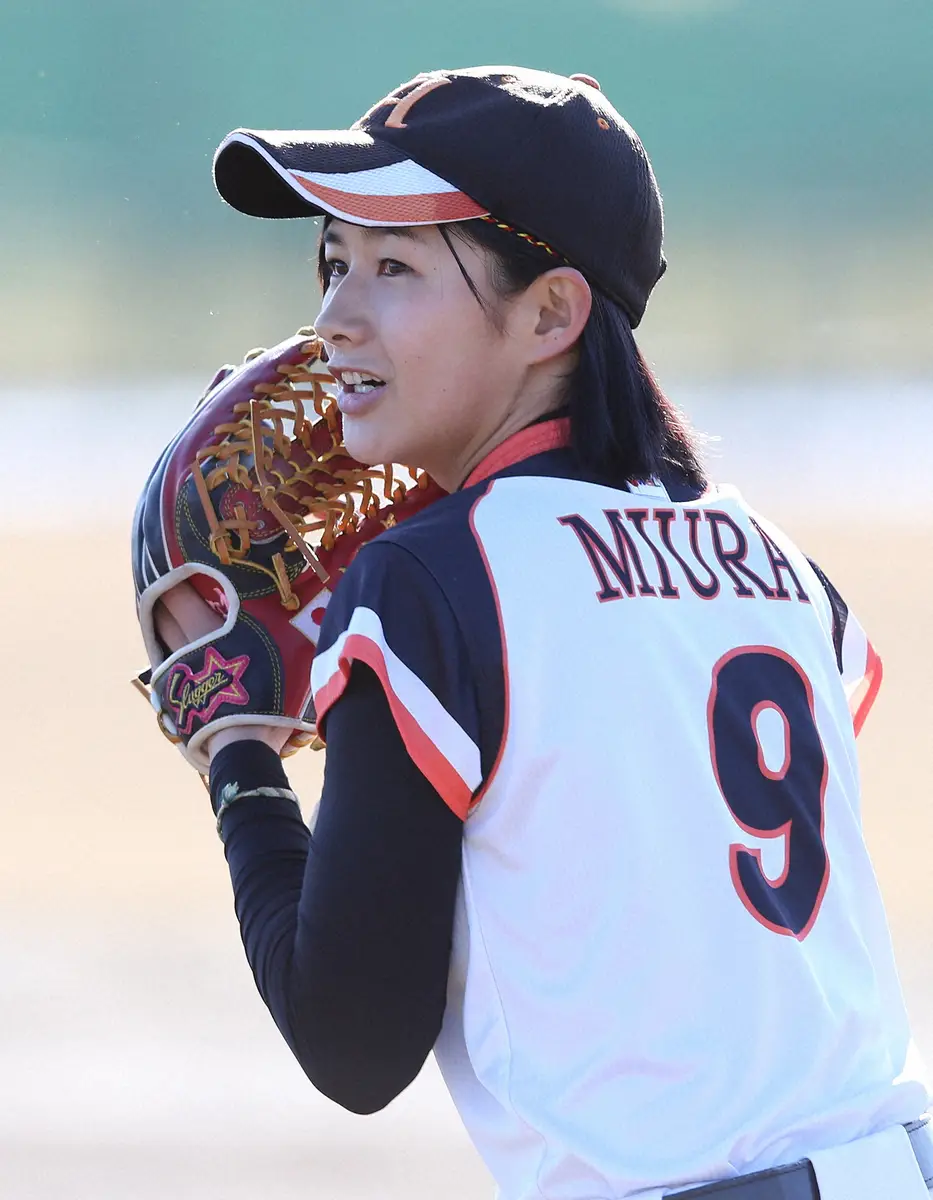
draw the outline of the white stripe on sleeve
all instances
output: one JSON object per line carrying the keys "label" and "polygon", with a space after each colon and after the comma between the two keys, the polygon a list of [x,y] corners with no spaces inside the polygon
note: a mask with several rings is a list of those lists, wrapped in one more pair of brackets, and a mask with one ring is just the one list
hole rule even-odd
{"label": "white stripe on sleeve", "polygon": [[379,614],[367,607],[359,606],[354,610],[347,628],[327,650],[316,655],[312,664],[311,683],[316,705],[320,710],[332,703],[330,695],[342,676],[346,678],[353,659],[357,657],[348,646],[354,639],[363,638],[377,650],[383,670],[374,666],[383,683],[402,707],[472,792],[482,781],[480,749],[421,679],[394,652],[388,644]]}

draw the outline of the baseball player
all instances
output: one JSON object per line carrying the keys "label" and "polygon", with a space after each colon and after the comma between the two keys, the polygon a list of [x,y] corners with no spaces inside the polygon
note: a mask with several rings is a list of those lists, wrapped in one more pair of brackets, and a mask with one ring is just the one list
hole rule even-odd
{"label": "baseball player", "polygon": [[[449,494],[363,547],[328,600],[311,676],[319,729],[327,744],[324,788],[313,834],[304,824],[279,758],[282,729],[240,724],[211,738],[211,777],[248,960],[277,1025],[316,1088],[356,1113],[381,1109],[411,1082],[432,1048],[467,1129],[507,1200],[586,1200],[689,1195],[727,1200],[909,1200],[927,1195],[933,1155],[923,1116],[929,1096],[915,1062],[879,892],[862,837],[855,739],[881,684],[880,659],[830,581],[735,490],[708,481],[689,430],[659,388],[632,337],[663,269],[661,199],[642,143],[590,78],[500,67],[426,73],[395,90],[345,132],[231,132],[215,156],[215,183],[227,203],[264,218],[325,216],[320,255],[324,301],[317,323],[338,388],[347,451],[364,463],[401,462],[424,468]],[[165,597],[161,633],[169,647],[193,636],[191,599],[183,585]]]}

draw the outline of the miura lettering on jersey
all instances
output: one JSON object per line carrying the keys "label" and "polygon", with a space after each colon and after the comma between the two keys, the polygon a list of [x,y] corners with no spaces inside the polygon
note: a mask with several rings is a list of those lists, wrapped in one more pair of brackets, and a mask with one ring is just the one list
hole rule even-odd
{"label": "miura lettering on jersey", "polygon": [[[597,579],[599,602],[638,597],[679,598],[685,586],[702,599],[712,599],[731,586],[738,598],[809,602],[808,595],[783,550],[753,519],[751,525],[761,543],[752,545],[741,526],[726,511],[666,507],[650,508],[603,509],[605,521],[602,531],[578,513],[557,517],[559,523],[574,532]],[[758,559],[757,570],[750,565],[748,559]]]}

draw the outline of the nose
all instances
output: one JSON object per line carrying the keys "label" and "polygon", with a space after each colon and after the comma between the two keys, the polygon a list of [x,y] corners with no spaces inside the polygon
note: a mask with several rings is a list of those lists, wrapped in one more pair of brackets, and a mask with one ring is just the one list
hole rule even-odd
{"label": "nose", "polygon": [[359,345],[366,338],[369,325],[362,292],[349,273],[330,287],[326,293],[318,316],[314,323],[315,330],[328,347]]}

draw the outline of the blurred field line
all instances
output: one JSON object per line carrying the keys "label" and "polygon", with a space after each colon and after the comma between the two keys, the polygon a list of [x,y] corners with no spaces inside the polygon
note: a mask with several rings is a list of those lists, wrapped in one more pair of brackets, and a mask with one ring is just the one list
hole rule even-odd
{"label": "blurred field line", "polygon": [[[758,380],[668,386],[668,392],[698,430],[710,435],[706,452],[712,478],[739,486],[751,502],[779,522],[787,514],[819,520],[844,516],[871,524],[924,525],[927,521],[927,498],[933,478],[927,450],[933,442],[933,374],[930,379],[877,381],[817,379],[779,382]],[[56,527],[63,518],[101,528],[127,527],[137,495],[158,453],[191,411],[205,381],[166,378],[86,387],[61,382],[43,390],[40,434],[34,393],[28,388],[0,390],[0,419],[15,451],[7,456],[0,479],[0,505],[11,523],[27,517],[33,527]]]}

